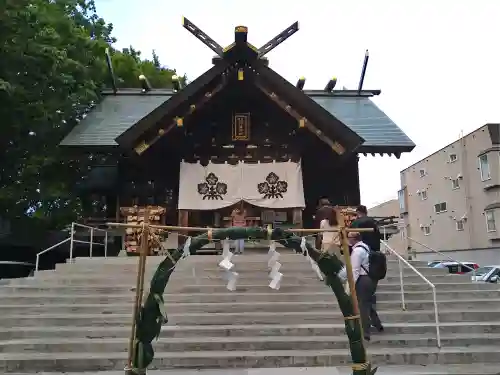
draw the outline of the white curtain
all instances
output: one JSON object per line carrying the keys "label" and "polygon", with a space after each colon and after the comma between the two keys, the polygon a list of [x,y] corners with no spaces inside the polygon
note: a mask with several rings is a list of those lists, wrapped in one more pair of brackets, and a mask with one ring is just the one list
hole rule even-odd
{"label": "white curtain", "polygon": [[180,171],[179,199],[178,208],[188,210],[212,210],[229,206],[243,200],[256,206],[275,209],[286,208],[301,208],[305,207],[303,188],[301,164],[292,162],[281,162],[250,164],[241,162],[236,165],[211,163],[205,167],[198,163],[191,163],[181,162]]}

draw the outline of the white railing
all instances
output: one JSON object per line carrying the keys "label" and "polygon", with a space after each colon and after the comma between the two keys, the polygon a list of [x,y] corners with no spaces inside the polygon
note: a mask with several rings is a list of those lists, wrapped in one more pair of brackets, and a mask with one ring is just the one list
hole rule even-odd
{"label": "white railing", "polygon": [[379,226],[379,230],[381,230],[381,233],[383,241],[387,241],[388,240],[387,235],[388,235],[387,230],[387,228],[392,228],[396,227],[397,231],[398,232],[394,233],[391,231],[392,232],[388,233],[392,235],[400,233],[399,228],[397,228],[397,224],[387,224],[385,225]]}
{"label": "white railing", "polygon": [[[77,243],[89,244],[89,257],[92,258],[94,245],[104,246],[104,257],[107,257],[108,236],[108,232],[104,229],[97,228],[73,222],[71,225],[71,232],[69,237],[43,250],[36,254],[35,273],[39,271],[39,264],[40,256],[62,245],[67,242],[70,242],[70,247],[69,262],[71,263],[73,260],[73,256],[74,244]],[[83,228],[90,231],[90,241],[84,241],[75,239],[76,228]],[[104,238],[103,242],[94,242],[94,231],[104,232]]]}
{"label": "white railing", "polygon": [[449,260],[458,264],[466,269],[468,269],[472,271],[473,277],[473,281],[477,281],[476,278],[476,269],[457,260],[452,258],[451,257],[424,244],[412,238],[407,236],[406,238],[410,241],[415,243],[431,251],[444,257]]}
{"label": "white railing", "polygon": [[431,287],[432,291],[434,308],[435,322],[437,343],[437,347],[440,348],[441,346],[440,325],[437,298],[436,289],[435,285],[431,282],[421,273],[405,259],[393,249],[385,242],[381,240],[381,244],[392,254],[398,258],[399,267],[400,283],[401,297],[402,309],[406,310],[405,298],[404,283],[402,262],[407,266],[421,278],[425,282]]}

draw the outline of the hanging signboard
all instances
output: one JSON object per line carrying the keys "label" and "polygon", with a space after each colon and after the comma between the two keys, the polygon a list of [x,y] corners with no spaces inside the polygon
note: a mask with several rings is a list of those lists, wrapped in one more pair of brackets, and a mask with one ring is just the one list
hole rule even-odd
{"label": "hanging signboard", "polygon": [[250,113],[236,113],[233,118],[232,135],[232,141],[250,141]]}

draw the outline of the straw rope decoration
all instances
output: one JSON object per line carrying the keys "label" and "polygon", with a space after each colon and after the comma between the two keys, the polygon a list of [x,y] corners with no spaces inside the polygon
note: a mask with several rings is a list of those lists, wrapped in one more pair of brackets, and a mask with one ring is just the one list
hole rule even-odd
{"label": "straw rope decoration", "polygon": [[150,283],[150,290],[145,301],[138,314],[137,322],[135,351],[133,354],[132,373],[139,375],[144,373],[144,369],[150,365],[154,357],[154,352],[152,342],[159,337],[162,325],[168,322],[163,296],[167,284],[177,262],[188,254],[194,254],[205,245],[212,241],[244,239],[270,239],[288,248],[294,249],[298,253],[311,258],[318,266],[324,276],[325,282],[332,290],[336,297],[344,318],[346,331],[348,337],[352,361],[352,375],[374,375],[377,368],[372,368],[368,360],[364,346],[359,315],[355,314],[351,298],[345,291],[342,282],[337,276],[344,265],[335,255],[319,251],[301,237],[290,232],[279,229],[248,227],[250,228],[237,228],[211,229],[206,233],[191,238],[186,247],[183,245],[176,249],[167,250],[167,256],[159,265]]}

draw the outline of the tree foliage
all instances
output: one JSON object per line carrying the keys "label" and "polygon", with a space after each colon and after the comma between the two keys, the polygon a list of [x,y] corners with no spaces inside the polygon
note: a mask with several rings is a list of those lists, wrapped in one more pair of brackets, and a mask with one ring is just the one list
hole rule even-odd
{"label": "tree foliage", "polygon": [[[75,184],[97,160],[96,156],[70,158],[66,151],[57,147],[59,142],[80,120],[90,107],[100,99],[100,92],[109,80],[104,50],[115,42],[112,33],[113,27],[97,15],[94,0],[3,0],[0,4],[0,163],[0,216],[7,218],[22,217],[31,211],[34,215],[58,224],[66,223],[78,214],[79,202],[73,193]],[[141,53],[131,47],[122,51],[112,50],[114,70],[119,87],[140,87],[138,76],[145,73],[153,87],[169,87],[175,71],[161,66],[158,57],[154,52],[152,62],[141,58]]]}

